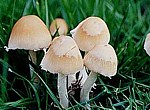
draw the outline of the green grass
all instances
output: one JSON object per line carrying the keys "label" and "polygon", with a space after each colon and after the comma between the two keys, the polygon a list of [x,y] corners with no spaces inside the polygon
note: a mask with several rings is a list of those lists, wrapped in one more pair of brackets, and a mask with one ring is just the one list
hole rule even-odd
{"label": "green grass", "polygon": [[[38,64],[34,65],[32,62],[28,61],[28,52],[23,50],[19,50],[6,52],[3,46],[7,46],[8,41],[12,28],[15,23],[20,17],[25,15],[34,14],[40,17],[44,21],[48,28],[52,20],[58,17],[64,18],[69,26],[69,30],[74,28],[84,19],[90,16],[97,16],[102,18],[107,24],[110,31],[111,37],[110,44],[115,48],[118,58],[118,70],[117,75],[110,79],[100,75],[96,81],[97,85],[96,90],[91,94],[90,99],[91,107],[92,109],[109,110],[142,110],[146,109],[146,105],[150,103],[150,92],[149,94],[150,86],[150,68],[149,64],[150,62],[150,58],[145,52],[143,48],[144,41],[146,36],[150,31],[150,1],[148,0],[80,0],[1,0],[0,5],[0,110],[9,109],[20,109],[24,110],[28,108],[31,109],[37,109],[41,110],[46,109],[61,109],[58,101],[57,90],[57,84],[56,86],[57,79],[57,75],[48,74],[44,71],[40,69],[39,65],[41,60],[43,56],[43,52],[37,52],[38,56]],[[35,68],[35,72],[40,74],[38,76],[40,79],[40,90],[38,90],[33,86],[33,82],[30,78],[28,64],[30,64]],[[76,101],[76,104],[69,107],[68,110],[79,110],[83,109],[83,104]],[[8,71],[9,68],[11,68],[12,72]]]}

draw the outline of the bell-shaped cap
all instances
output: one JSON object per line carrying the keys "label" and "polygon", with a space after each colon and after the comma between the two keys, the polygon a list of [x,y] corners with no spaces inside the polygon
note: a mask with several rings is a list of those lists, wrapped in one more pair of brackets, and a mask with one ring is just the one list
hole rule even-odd
{"label": "bell-shaped cap", "polygon": [[146,38],[145,40],[144,47],[145,50],[148,55],[150,56],[150,33],[149,33]]}
{"label": "bell-shaped cap", "polygon": [[50,25],[50,31],[51,35],[54,35],[56,32],[58,28],[58,30],[59,35],[66,35],[68,31],[68,26],[65,20],[61,18],[56,18],[55,21],[54,19]]}
{"label": "bell-shaped cap", "polygon": [[62,36],[64,35],[57,37],[53,40],[49,49],[42,60],[41,65],[42,69],[47,70],[52,73],[61,73],[66,75],[73,74],[79,71],[83,68],[83,60],[81,54],[77,45],[74,40],[71,37],[67,36]]}
{"label": "bell-shaped cap", "polygon": [[38,17],[34,15],[26,15],[28,16],[24,16],[19,19],[14,26],[11,33],[8,43],[8,49],[20,49],[33,50],[37,50],[41,49],[46,48],[50,45],[51,41],[51,39],[52,39],[48,29],[42,20]]}
{"label": "bell-shaped cap", "polygon": [[101,18],[97,17],[89,17],[80,23],[79,24],[75,29],[71,31],[72,35],[72,36],[81,50],[84,51],[88,51],[92,49],[95,45],[100,44],[104,45],[109,43],[110,39],[110,34],[108,28],[106,24]]}
{"label": "bell-shaped cap", "polygon": [[86,65],[88,69],[95,72],[99,73],[105,76],[110,77],[115,75],[117,71],[117,57],[115,51],[111,45],[107,44],[108,45],[96,45],[93,49],[88,52],[84,59],[85,67]]}

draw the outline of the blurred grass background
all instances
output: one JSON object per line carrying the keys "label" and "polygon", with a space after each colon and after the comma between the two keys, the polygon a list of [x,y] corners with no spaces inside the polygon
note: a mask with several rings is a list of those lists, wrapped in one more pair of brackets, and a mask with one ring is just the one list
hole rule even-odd
{"label": "blurred grass background", "polygon": [[[110,44],[115,48],[118,58],[118,70],[117,75],[110,79],[100,75],[96,82],[97,84],[96,90],[93,90],[90,101],[92,109],[109,110],[144,110],[150,102],[150,91],[149,93],[150,85],[150,58],[145,52],[143,48],[143,44],[146,36],[150,31],[150,0],[1,0],[0,3],[0,110],[9,109],[15,110],[18,109],[27,110],[25,109],[38,110],[36,109],[46,110],[61,109],[58,102],[57,93],[57,87],[56,83],[57,79],[57,75],[48,74],[44,71],[40,69],[39,65],[43,55],[42,51],[37,51],[38,60],[38,64],[34,65],[32,62],[28,61],[28,52],[24,50],[19,50],[6,52],[3,46],[7,46],[8,40],[13,26],[17,20],[21,17],[25,15],[34,14],[40,17],[44,21],[48,28],[52,20],[56,18],[60,17],[65,19],[68,25],[70,30],[74,28],[84,19],[90,16],[97,16],[102,18],[107,24],[110,31],[111,36],[111,40]],[[36,72],[39,73],[40,83],[40,92],[33,86],[33,80],[30,79],[29,70],[28,64],[30,64],[34,67]],[[74,110],[80,110],[84,107],[77,101],[76,104],[71,106],[67,109]],[[8,71],[9,68],[14,71]],[[70,35],[69,31],[67,35]]]}

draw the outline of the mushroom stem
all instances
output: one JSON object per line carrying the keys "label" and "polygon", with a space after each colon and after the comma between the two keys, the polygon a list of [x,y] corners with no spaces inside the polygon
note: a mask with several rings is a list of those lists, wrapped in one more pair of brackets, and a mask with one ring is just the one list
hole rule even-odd
{"label": "mushroom stem", "polygon": [[81,71],[80,69],[79,78],[80,80],[81,78],[81,87],[83,85],[86,80],[88,76],[87,71],[86,73],[85,65]]}
{"label": "mushroom stem", "polygon": [[[36,66],[37,62],[36,52],[32,50],[29,50],[29,58]],[[35,79],[33,81],[34,83],[38,82],[38,77],[34,75],[34,70],[33,72],[34,68],[30,65],[29,64],[30,70],[30,74],[31,78]],[[37,85],[38,84],[35,84],[35,88]]]}
{"label": "mushroom stem", "polygon": [[[88,76],[87,72],[86,71],[85,67],[84,65],[83,69],[80,70],[79,74],[79,78],[78,79],[81,79],[81,87],[83,85],[86,80]],[[74,74],[68,75],[68,89],[70,87],[72,83],[75,83],[76,79],[77,81],[76,77],[76,73]]]}
{"label": "mushroom stem", "polygon": [[83,85],[83,86],[80,93],[80,102],[87,102],[89,99],[89,94],[93,85],[95,82],[97,78],[97,73],[96,73],[92,71],[91,71],[90,75],[88,77]]}
{"label": "mushroom stem", "polygon": [[68,80],[67,84],[68,88],[72,85],[71,84],[76,82],[76,73],[74,74],[68,75]]}
{"label": "mushroom stem", "polygon": [[58,89],[58,93],[60,101],[61,106],[64,108],[68,108],[68,99],[67,88],[67,84],[66,86],[67,82],[67,76],[64,75],[60,73],[58,73],[58,85],[57,83]]}
{"label": "mushroom stem", "polygon": [[29,50],[29,54],[32,62],[35,64],[37,63],[37,61],[36,52],[32,50]]}
{"label": "mushroom stem", "polygon": [[[32,50],[29,50],[29,60],[31,60],[36,66],[37,61],[36,52]],[[34,70],[32,66],[30,65],[29,64],[30,70],[31,79],[33,76],[33,70]]]}

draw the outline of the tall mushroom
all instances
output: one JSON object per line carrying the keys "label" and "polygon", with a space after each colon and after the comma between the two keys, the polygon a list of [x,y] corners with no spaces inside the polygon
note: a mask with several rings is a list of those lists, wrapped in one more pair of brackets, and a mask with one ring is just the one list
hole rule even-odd
{"label": "tall mushroom", "polygon": [[68,107],[68,98],[66,80],[66,76],[72,74],[73,74],[79,71],[83,68],[83,62],[82,57],[79,50],[77,45],[74,40],[71,37],[67,36],[62,36],[64,35],[57,37],[53,40],[49,49],[42,60],[41,65],[42,69],[47,70],[52,73],[58,73],[58,94],[60,99],[60,103],[64,109]]}
{"label": "tall mushroom", "polygon": [[66,35],[68,31],[68,26],[65,20],[61,18],[58,18],[54,19],[50,25],[50,32],[54,37],[54,35],[57,31],[58,28],[58,34],[61,35]]}
{"label": "tall mushroom", "polygon": [[83,85],[83,88],[81,89],[80,98],[81,102],[85,102],[89,100],[89,93],[91,89],[92,85],[93,85],[97,78],[98,73],[99,73],[110,78],[110,77],[115,75],[117,71],[117,57],[115,51],[111,45],[107,44],[108,45],[97,45],[91,50],[90,50],[84,58],[84,63],[86,67],[90,70],[91,70],[91,72],[89,76]]}
{"label": "tall mushroom", "polygon": [[[40,18],[35,15],[27,15],[22,17],[17,21],[12,30],[11,33],[8,43],[8,49],[12,49],[13,50],[18,49],[22,49],[29,50],[29,54],[33,63],[36,64],[36,55],[35,51],[42,49],[48,48],[51,42],[51,38],[52,39],[48,29],[44,23]],[[32,78],[32,74],[31,72],[31,76]]]}
{"label": "tall mushroom", "polygon": [[[86,53],[92,49],[95,45],[100,44],[104,45],[109,43],[110,39],[110,35],[109,30],[106,23],[100,18],[98,17],[89,17],[87,18],[80,23],[79,24],[76,28],[69,32],[73,35],[72,36],[76,42],[80,49],[81,50],[86,52]],[[85,70],[84,68],[84,70],[80,72],[80,76],[84,76],[86,77],[88,76],[83,74],[87,74]],[[82,78],[85,80],[81,80],[81,83],[84,83],[86,78]]]}
{"label": "tall mushroom", "polygon": [[147,34],[144,45],[144,48],[147,54],[150,56],[150,33],[148,34]]}

